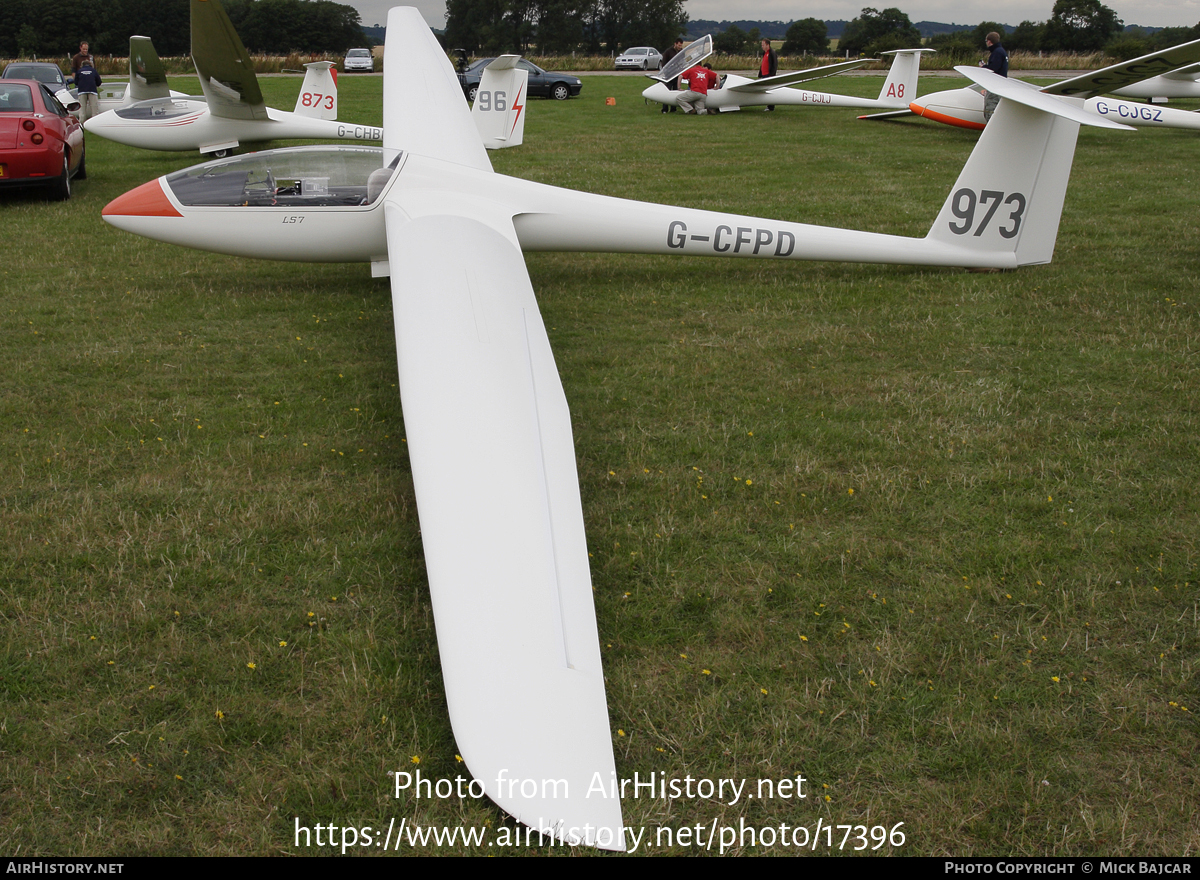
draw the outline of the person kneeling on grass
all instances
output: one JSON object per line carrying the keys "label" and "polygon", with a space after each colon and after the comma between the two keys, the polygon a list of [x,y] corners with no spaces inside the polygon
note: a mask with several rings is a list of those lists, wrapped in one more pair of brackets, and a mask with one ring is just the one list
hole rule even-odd
{"label": "person kneeling on grass", "polygon": [[717,76],[708,65],[698,66],[691,68],[681,75],[681,79],[686,79],[689,84],[689,89],[678,96],[677,100],[678,104],[683,107],[685,113],[693,113],[697,115],[703,115],[707,113],[706,104],[708,92],[719,88],[719,81]]}

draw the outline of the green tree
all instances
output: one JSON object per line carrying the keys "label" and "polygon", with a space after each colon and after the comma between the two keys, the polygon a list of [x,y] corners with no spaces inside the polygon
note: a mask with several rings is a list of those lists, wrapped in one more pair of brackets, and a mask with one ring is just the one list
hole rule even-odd
{"label": "green tree", "polygon": [[1069,52],[1089,52],[1101,50],[1110,39],[1122,30],[1123,24],[1115,11],[1096,0],[1056,0],[1051,17],[1046,23],[1043,48]]}
{"label": "green tree", "polygon": [[823,21],[815,18],[807,18],[792,23],[787,30],[784,43],[781,49],[781,54],[788,55],[795,55],[808,53],[815,54],[829,54],[829,41],[827,27]]}
{"label": "green tree", "polygon": [[908,16],[897,8],[888,8],[881,11],[871,8],[863,8],[860,16],[847,23],[839,42],[839,50],[847,51],[853,55],[899,48],[913,48],[921,45],[920,33],[911,22]]}
{"label": "green tree", "polygon": [[1026,20],[1021,22],[1005,39],[1004,43],[1006,50],[1013,51],[1036,52],[1042,48],[1045,24]]}
{"label": "green tree", "polygon": [[970,41],[981,50],[984,50],[986,46],[986,40],[987,34],[994,32],[999,34],[1001,41],[1007,48],[1006,37],[1007,33],[1006,29],[1003,25],[996,22],[991,22],[985,21],[976,26],[970,33]]}
{"label": "green tree", "polygon": [[740,55],[746,53],[746,47],[749,43],[751,37],[735,24],[731,24],[726,30],[716,35],[713,40],[713,48],[715,53],[729,55]]}

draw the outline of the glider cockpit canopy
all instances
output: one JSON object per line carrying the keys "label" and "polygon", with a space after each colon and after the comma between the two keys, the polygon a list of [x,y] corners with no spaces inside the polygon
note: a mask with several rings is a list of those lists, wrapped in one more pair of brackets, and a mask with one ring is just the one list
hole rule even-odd
{"label": "glider cockpit canopy", "polygon": [[259,152],[205,163],[167,175],[166,180],[176,198],[185,206],[310,208],[367,206],[375,202],[403,158],[402,152],[385,168],[382,149],[344,146],[313,146]]}

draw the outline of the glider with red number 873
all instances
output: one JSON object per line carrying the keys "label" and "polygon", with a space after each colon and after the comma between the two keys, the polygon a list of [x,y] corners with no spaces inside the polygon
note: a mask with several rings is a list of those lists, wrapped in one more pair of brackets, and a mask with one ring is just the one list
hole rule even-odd
{"label": "glider with red number 873", "polygon": [[294,111],[288,112],[266,107],[250,57],[218,0],[191,0],[192,57],[200,79],[203,98],[167,94],[118,107],[91,118],[84,124],[87,132],[138,148],[166,151],[197,151],[222,157],[241,144],[281,139],[332,139],[362,141],[381,141],[381,127],[337,122],[337,74],[331,62],[310,62]]}
{"label": "glider with red number 873", "polygon": [[269,151],[202,164],[149,182],[109,203],[102,215],[112,225],[149,238],[230,254],[281,260],[371,262],[375,276],[390,275],[402,403],[449,714],[460,755],[489,797],[523,823],[569,842],[623,850],[625,841],[594,607],[570,413],[521,251],[584,251],[793,260],[823,260],[1008,269],[1051,261],[1080,123],[1123,128],[1055,98],[1015,86],[1007,91],[925,238],[910,238],[640,202],[563,189],[494,173],[447,57],[415,8],[395,8],[389,13],[385,62],[383,148],[316,146]]}

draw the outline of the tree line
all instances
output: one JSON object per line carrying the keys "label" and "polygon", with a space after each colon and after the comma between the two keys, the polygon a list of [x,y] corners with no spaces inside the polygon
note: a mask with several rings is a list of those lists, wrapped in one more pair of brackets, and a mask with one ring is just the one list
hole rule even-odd
{"label": "tree line", "polygon": [[463,49],[472,54],[485,55],[512,52],[527,54],[534,48],[539,55],[579,53],[592,54],[643,45],[666,48],[684,33],[688,18],[683,9],[683,0],[448,0],[444,43],[448,49]]}
{"label": "tree line", "polygon": [[[93,54],[126,56],[131,34],[151,37],[159,54],[169,57],[190,53],[190,0],[74,0],[70,4],[57,0],[0,0],[0,57],[68,56],[76,52],[81,41],[88,41]],[[248,51],[269,54],[342,52],[351,47],[367,45],[356,9],[330,0],[225,0],[224,7]]]}
{"label": "tree line", "polygon": [[[984,50],[986,34],[997,32],[1008,51],[1080,53],[1102,52],[1124,60],[1200,38],[1200,24],[1193,28],[1165,28],[1152,33],[1135,29],[1127,33],[1117,13],[1097,0],[1056,0],[1048,20],[1042,22],[1024,21],[1011,30],[999,23],[986,21],[969,30],[932,36],[924,45],[956,59],[973,60]],[[864,8],[858,17],[847,23],[838,42],[837,54],[874,55],[884,51],[922,46],[921,34],[906,14],[897,8]],[[781,51],[783,55],[826,54],[831,50],[826,24],[819,19],[808,18],[790,23]],[[757,49],[759,36],[757,27],[746,31],[733,25],[714,37],[714,50],[731,55],[753,54]]]}

